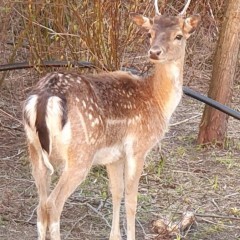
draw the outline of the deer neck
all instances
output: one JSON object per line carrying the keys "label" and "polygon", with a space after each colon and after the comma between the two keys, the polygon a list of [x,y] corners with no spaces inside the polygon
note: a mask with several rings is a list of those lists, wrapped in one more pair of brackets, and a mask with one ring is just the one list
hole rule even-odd
{"label": "deer neck", "polygon": [[169,120],[172,114],[180,101],[182,95],[183,73],[183,64],[184,60],[180,59],[179,61],[176,61],[168,63],[160,63],[155,65],[155,73],[152,78],[153,80],[152,85],[153,83],[153,92],[154,96],[156,99],[165,117]]}

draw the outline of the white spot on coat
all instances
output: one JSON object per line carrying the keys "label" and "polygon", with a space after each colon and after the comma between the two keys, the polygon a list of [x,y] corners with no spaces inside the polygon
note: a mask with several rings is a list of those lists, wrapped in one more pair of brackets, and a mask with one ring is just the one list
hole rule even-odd
{"label": "white spot on coat", "polygon": [[86,110],[86,103],[83,99],[82,102],[83,106]]}
{"label": "white spot on coat", "polygon": [[97,117],[93,122],[92,120],[91,126],[94,127],[94,126],[99,124],[99,119]]}

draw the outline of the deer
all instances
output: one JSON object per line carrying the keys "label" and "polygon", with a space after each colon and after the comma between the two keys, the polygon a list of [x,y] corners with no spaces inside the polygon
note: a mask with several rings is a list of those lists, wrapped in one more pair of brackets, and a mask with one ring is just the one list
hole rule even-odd
{"label": "deer", "polygon": [[[183,71],[186,41],[199,25],[200,19],[199,15],[184,16],[190,0],[178,16],[161,16],[155,0],[155,8],[156,14],[152,19],[137,13],[129,13],[134,23],[146,31],[150,41],[150,47],[148,53],[149,60],[154,64],[155,70],[152,76],[141,77],[124,71],[105,72],[96,74],[80,74],[68,72],[55,72],[49,73],[39,80],[29,96],[25,101],[23,109],[23,119],[33,176],[38,193],[39,199],[37,210],[37,218],[38,240],[45,240],[48,235],[51,240],[60,240],[60,218],[65,202],[76,189],[85,179],[93,165],[105,165],[107,170],[113,207],[112,225],[109,240],[122,240],[119,223],[121,202],[124,195],[127,224],[127,240],[135,240],[135,223],[138,187],[146,156],[153,147],[160,142],[167,130],[171,116],[182,98]],[[61,174],[58,181],[51,192],[49,188],[52,175],[56,169],[61,169]]]}

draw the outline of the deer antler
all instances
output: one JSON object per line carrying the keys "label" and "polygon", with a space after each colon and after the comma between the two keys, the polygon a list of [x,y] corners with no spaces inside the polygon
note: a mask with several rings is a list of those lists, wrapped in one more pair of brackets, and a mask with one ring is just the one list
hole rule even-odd
{"label": "deer antler", "polygon": [[155,14],[157,15],[161,15],[161,13],[159,11],[158,4],[158,0],[154,0]]}
{"label": "deer antler", "polygon": [[185,5],[183,9],[179,14],[180,16],[184,16],[186,13],[186,11],[190,4],[191,0],[185,0]]}

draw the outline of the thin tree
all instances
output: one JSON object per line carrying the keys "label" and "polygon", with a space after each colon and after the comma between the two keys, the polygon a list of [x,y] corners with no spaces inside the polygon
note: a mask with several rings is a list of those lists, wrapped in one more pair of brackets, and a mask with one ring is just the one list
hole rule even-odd
{"label": "thin tree", "polygon": [[[240,0],[226,0],[226,12],[219,38],[214,58],[212,77],[209,89],[208,96],[213,99],[217,101],[226,105],[231,105],[232,92],[234,80],[234,77],[238,59],[238,55],[240,43]],[[199,133],[198,138],[198,143],[201,144],[212,143],[216,143],[222,145],[226,136],[228,120],[228,115],[225,114],[209,106],[205,106],[204,112],[201,120]]]}

